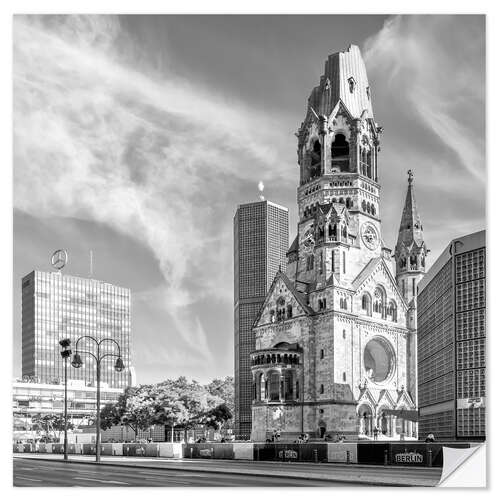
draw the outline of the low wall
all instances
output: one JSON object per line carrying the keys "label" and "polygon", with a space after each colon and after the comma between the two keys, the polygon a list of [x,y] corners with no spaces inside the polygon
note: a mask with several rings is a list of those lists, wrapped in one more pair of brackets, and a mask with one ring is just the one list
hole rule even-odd
{"label": "low wall", "polygon": [[253,460],[254,452],[254,443],[232,443],[233,449],[234,459],[241,460]]}
{"label": "low wall", "polygon": [[443,446],[454,448],[469,448],[472,443],[454,442],[425,443],[419,442],[368,442],[358,443],[357,457],[358,463],[378,465],[425,466],[443,467],[443,455],[442,450]]}
{"label": "low wall", "polygon": [[[443,446],[454,448],[469,448],[477,443],[451,442],[427,443],[413,441],[401,442],[382,441],[378,442],[368,442],[336,443],[317,442],[301,444],[273,443],[199,443],[187,444],[163,442],[142,444],[136,443],[102,443],[100,453],[104,456],[160,457],[173,458],[214,459],[298,462],[328,462],[370,464],[377,465],[426,466],[443,467]],[[13,453],[43,453],[64,454],[63,443],[41,443],[37,444],[13,444]],[[95,455],[95,444],[86,444],[72,443],[68,445],[68,454]]]}
{"label": "low wall", "polygon": [[327,443],[327,462],[346,463],[357,463],[358,461],[357,455],[358,455],[358,443]]}
{"label": "low wall", "polygon": [[182,458],[183,454],[182,443],[169,443],[163,442],[165,443],[159,443],[159,456],[167,458]]}
{"label": "low wall", "polygon": [[326,462],[328,459],[326,443],[319,442],[319,443],[294,444],[282,443],[254,443],[254,460],[261,461],[265,461],[308,462]]}
{"label": "low wall", "polygon": [[223,459],[234,459],[233,444],[231,443],[197,443],[183,445],[183,458],[200,458]]}

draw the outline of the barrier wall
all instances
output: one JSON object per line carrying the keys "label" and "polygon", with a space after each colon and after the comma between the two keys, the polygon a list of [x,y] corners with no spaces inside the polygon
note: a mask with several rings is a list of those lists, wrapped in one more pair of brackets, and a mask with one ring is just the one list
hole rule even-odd
{"label": "barrier wall", "polygon": [[169,458],[182,458],[183,454],[182,443],[164,443],[159,443],[159,456]]}
{"label": "barrier wall", "polygon": [[327,458],[328,462],[345,463],[357,463],[358,459],[357,460],[358,443],[327,443]]}
{"label": "barrier wall", "polygon": [[224,459],[234,459],[233,447],[233,443],[195,443],[191,444],[183,444],[183,458],[201,458]]}
{"label": "barrier wall", "polygon": [[254,460],[261,461],[282,461],[293,462],[297,461],[316,462],[325,462],[328,460],[327,449],[327,443],[288,444],[286,443],[254,443]]}
{"label": "barrier wall", "polygon": [[234,459],[241,460],[253,460],[254,456],[254,443],[232,443],[233,449]]}
{"label": "barrier wall", "polygon": [[[370,441],[369,442],[337,443],[312,443],[300,444],[274,443],[195,443],[191,444],[171,443],[102,443],[100,453],[104,456],[129,456],[177,458],[212,459],[301,462],[328,462],[410,466],[427,466],[442,467],[443,463],[442,447],[461,448],[468,448],[477,444],[466,442],[441,442],[437,443]],[[38,444],[13,444],[13,453],[43,453],[64,454],[63,443],[40,443]],[[95,455],[95,444],[68,443],[68,454]]]}
{"label": "barrier wall", "polygon": [[68,454],[82,454],[83,452],[83,445],[81,444],[75,443],[72,443],[68,444]]}
{"label": "barrier wall", "polygon": [[471,446],[471,443],[455,442],[425,443],[408,441],[406,442],[368,442],[358,443],[358,453],[357,457],[358,463],[381,465],[418,466],[429,466],[442,467],[443,461],[442,447],[445,446],[455,448],[467,448]]}

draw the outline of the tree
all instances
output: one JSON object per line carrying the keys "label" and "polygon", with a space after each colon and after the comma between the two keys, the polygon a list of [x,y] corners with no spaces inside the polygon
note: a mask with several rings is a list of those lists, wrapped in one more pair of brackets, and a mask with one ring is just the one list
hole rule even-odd
{"label": "tree", "polygon": [[[40,415],[33,417],[32,421],[32,425],[34,430],[39,430],[45,433],[46,437],[50,437],[50,433],[52,433],[55,440],[60,440],[61,433],[65,430],[65,420],[63,416],[56,414],[48,414],[46,415]],[[68,420],[67,429],[72,430],[75,426],[70,422]]]}
{"label": "tree", "polygon": [[212,394],[221,398],[229,410],[232,415],[227,421],[227,423],[230,427],[233,423],[233,419],[235,407],[234,396],[234,378],[231,376],[227,376],[223,379],[214,379],[206,386],[208,391]]}
{"label": "tree", "polygon": [[204,424],[205,426],[210,427],[216,430],[220,430],[222,424],[231,419],[232,419],[233,415],[228,407],[225,403],[223,403],[205,413],[200,419],[200,423]]}
{"label": "tree", "polygon": [[145,430],[153,425],[161,425],[168,426],[172,431],[172,440],[174,428],[184,428],[185,438],[187,430],[199,424],[205,424],[217,428],[224,422],[233,417],[230,404],[234,407],[232,395],[234,390],[231,376],[223,380],[216,380],[205,386],[194,380],[189,381],[185,376],[173,380],[169,379],[157,384],[142,385],[127,388],[119,398],[116,404],[108,404],[101,411],[101,427],[105,429],[118,424],[130,426],[136,434],[139,429]]}

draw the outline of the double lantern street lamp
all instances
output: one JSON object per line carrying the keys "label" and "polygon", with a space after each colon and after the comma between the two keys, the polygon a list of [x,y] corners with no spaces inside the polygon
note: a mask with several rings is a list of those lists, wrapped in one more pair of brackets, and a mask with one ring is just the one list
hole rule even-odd
{"label": "double lantern street lamp", "polygon": [[[96,419],[95,423],[96,431],[96,462],[100,462],[100,420],[100,392],[101,370],[101,363],[104,358],[109,357],[113,357],[117,358],[114,367],[115,371],[120,372],[124,370],[125,366],[121,356],[121,348],[117,341],[111,338],[105,338],[98,340],[92,336],[86,335],[78,338],[75,345],[75,353],[72,360],[71,365],[77,369],[83,366],[82,358],[80,354],[87,354],[96,360],[96,379],[97,383],[96,398]],[[65,426],[64,449],[64,456],[67,460],[67,358],[73,353],[69,350],[70,340],[65,339],[59,342],[64,349],[61,354],[65,360]],[[95,344],[96,348],[94,352],[83,350],[79,350],[78,346],[80,341],[90,340]],[[110,342],[114,344],[118,350],[118,354],[111,352],[107,352],[101,353],[102,345],[105,342]]]}

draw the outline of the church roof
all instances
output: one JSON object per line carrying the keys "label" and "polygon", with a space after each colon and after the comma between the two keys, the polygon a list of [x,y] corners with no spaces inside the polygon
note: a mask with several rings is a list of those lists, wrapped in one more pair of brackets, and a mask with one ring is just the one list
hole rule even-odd
{"label": "church roof", "polygon": [[369,85],[365,65],[359,47],[355,45],[350,45],[347,50],[331,54],[325,64],[325,70],[318,86],[313,89],[309,99],[309,104],[315,111],[319,115],[329,116],[340,100],[353,118],[361,118],[365,110],[364,117],[373,119],[373,113]]}
{"label": "church roof", "polygon": [[382,259],[382,257],[377,257],[371,259],[368,263],[353,281],[352,284],[352,288],[355,290],[370,276],[376,267]]}
{"label": "church roof", "polygon": [[409,248],[414,245],[420,248],[424,244],[423,229],[417,207],[413,185],[413,174],[410,169],[408,172],[408,185],[405,203],[402,214],[398,237],[397,246],[398,247],[404,246]]}
{"label": "church roof", "polygon": [[287,255],[298,251],[298,234],[293,241],[290,247],[287,252]]}

